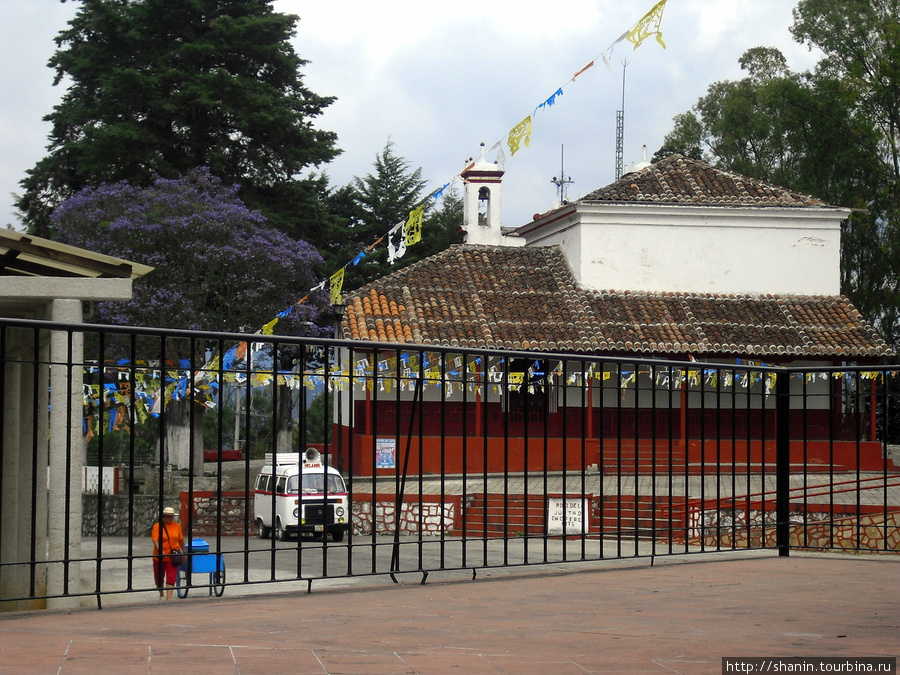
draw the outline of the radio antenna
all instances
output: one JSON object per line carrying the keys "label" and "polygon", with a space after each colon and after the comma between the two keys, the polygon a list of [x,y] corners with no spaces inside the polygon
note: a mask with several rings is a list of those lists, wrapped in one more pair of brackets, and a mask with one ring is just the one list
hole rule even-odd
{"label": "radio antenna", "polygon": [[557,186],[558,200],[560,205],[566,203],[566,195],[567,185],[573,183],[571,177],[565,175],[564,164],[564,145],[561,144],[561,163],[559,176],[554,176],[551,181],[553,183]]}
{"label": "radio antenna", "polygon": [[617,180],[623,175],[623,157],[624,135],[624,119],[625,97],[626,69],[628,64],[627,60],[623,62],[622,89],[622,96],[621,109],[616,112],[616,144],[615,167],[615,180]]}

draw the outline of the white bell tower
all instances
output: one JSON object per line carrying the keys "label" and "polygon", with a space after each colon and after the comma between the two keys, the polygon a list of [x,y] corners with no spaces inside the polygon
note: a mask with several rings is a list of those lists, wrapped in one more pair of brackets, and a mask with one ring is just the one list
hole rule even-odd
{"label": "white bell tower", "polygon": [[480,156],[477,161],[473,162],[460,174],[464,182],[464,207],[463,230],[465,234],[465,243],[470,244],[503,245],[522,245],[522,240],[507,241],[507,237],[501,232],[501,183],[504,172],[498,165],[489,163],[485,158],[484,142],[482,143]]}

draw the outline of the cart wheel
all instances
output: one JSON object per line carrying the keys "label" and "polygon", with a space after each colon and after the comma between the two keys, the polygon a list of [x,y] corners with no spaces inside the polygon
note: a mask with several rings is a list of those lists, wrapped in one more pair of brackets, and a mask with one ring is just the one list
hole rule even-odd
{"label": "cart wheel", "polygon": [[188,590],[187,580],[184,568],[184,565],[178,567],[176,582],[176,592],[178,597],[182,599],[187,597],[189,589]]}
{"label": "cart wheel", "polygon": [[221,597],[223,595],[225,588],[225,584],[226,574],[224,564],[220,561],[221,568],[218,571],[211,574],[213,591],[217,597]]}

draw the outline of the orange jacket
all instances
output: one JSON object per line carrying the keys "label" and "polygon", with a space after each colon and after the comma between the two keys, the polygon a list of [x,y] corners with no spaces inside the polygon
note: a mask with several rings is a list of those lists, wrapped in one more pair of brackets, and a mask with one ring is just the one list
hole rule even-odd
{"label": "orange jacket", "polygon": [[168,561],[168,556],[174,549],[185,550],[184,539],[182,528],[178,522],[173,521],[167,524],[163,522],[162,533],[160,533],[160,523],[158,522],[153,526],[151,535],[153,543],[153,555],[159,555],[160,536],[162,547],[163,559]]}

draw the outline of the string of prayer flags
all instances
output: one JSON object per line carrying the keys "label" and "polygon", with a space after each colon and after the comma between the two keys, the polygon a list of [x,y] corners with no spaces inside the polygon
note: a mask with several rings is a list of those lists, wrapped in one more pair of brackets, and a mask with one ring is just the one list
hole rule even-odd
{"label": "string of prayer flags", "polygon": [[[397,224],[364,251],[360,252],[349,262],[329,278],[330,303],[335,305],[341,302],[345,269],[349,264],[358,265],[368,253],[386,239],[388,263],[392,264],[404,256],[407,248],[421,241],[425,207],[424,203],[411,212],[406,222]],[[660,0],[633,26],[613,42],[601,56],[611,70],[608,59],[617,43],[627,40],[633,43],[635,50],[648,37],[653,36],[665,48],[661,30],[661,23],[666,0]],[[503,144],[504,140],[512,157],[523,147],[530,147],[533,124],[533,115],[540,109],[554,106],[558,97],[563,95],[566,83],[558,88],[535,108],[534,112],[520,121],[505,138],[498,141],[489,150],[497,153],[497,164],[505,163]],[[262,328],[262,334],[271,336],[279,319],[289,315],[292,310],[307,300],[309,294],[279,314]],[[594,66],[596,57],[573,75],[570,81],[574,82],[583,73]],[[438,200],[450,185],[449,181],[429,196]],[[326,282],[322,282],[308,292],[323,290]],[[463,173],[473,166],[473,161],[459,173]]]}

